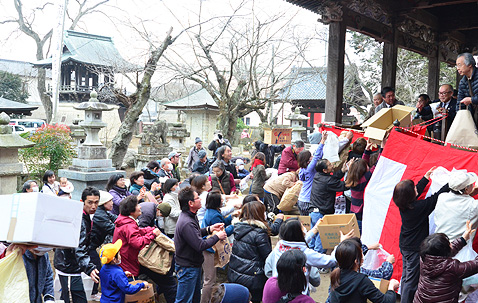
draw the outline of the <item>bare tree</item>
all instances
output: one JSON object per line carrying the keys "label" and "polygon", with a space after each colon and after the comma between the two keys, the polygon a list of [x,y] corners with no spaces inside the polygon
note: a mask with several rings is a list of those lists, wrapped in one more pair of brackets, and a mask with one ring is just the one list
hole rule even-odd
{"label": "bare tree", "polygon": [[254,111],[258,113],[262,122],[268,122],[270,111],[270,101],[276,97],[283,84],[291,66],[298,63],[300,57],[294,39],[300,36],[291,23],[294,16],[286,17],[285,13],[265,18],[257,16],[253,11],[242,15],[242,4],[234,9],[233,13],[229,16],[217,19],[215,23],[209,23],[205,26],[200,26],[188,32],[189,41],[186,48],[192,50],[193,60],[187,60],[184,54],[169,54],[165,57],[168,63],[168,67],[177,73],[179,77],[186,78],[199,84],[208,92],[219,108],[219,115],[217,121],[217,126],[227,138],[233,138],[236,128],[238,118],[242,117]]}
{"label": "bare tree", "polygon": [[[42,6],[36,7],[25,13],[22,0],[13,0],[13,2],[17,15],[10,19],[0,21],[0,24],[13,23],[17,23],[21,32],[34,40],[36,47],[36,59],[41,60],[46,58],[47,51],[44,49],[49,46],[53,31],[53,29],[49,29],[44,35],[36,27],[34,23],[38,14],[43,14],[47,7],[53,5],[51,2],[45,2]],[[69,6],[67,15],[71,23],[69,27],[70,30],[74,30],[82,18],[87,15],[97,12],[100,12],[96,9],[103,4],[107,3],[109,0],[94,1],[88,0],[75,0],[73,5],[71,7],[77,6],[75,13],[72,13]],[[38,80],[37,89],[46,113],[47,122],[50,123],[52,116],[52,103],[50,97],[47,93],[46,86],[46,70],[41,67],[38,71]]]}

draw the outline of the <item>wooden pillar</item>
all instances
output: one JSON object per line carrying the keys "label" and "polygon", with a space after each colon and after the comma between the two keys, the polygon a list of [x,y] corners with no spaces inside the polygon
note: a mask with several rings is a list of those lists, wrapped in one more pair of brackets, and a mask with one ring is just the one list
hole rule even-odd
{"label": "wooden pillar", "polygon": [[398,46],[394,43],[389,43],[385,42],[383,48],[383,54],[382,77],[382,88],[388,86],[395,88],[396,82],[397,61],[398,51]]}
{"label": "wooden pillar", "polygon": [[438,54],[434,54],[436,55],[428,58],[428,81],[427,92],[429,96],[432,101],[438,99],[439,82],[440,68],[440,62],[438,56]]}
{"label": "wooden pillar", "polygon": [[325,107],[325,121],[341,123],[342,119],[343,86],[344,84],[344,62],[346,29],[345,22],[341,21],[342,22],[334,22],[329,25],[328,57],[327,70],[326,98]]}

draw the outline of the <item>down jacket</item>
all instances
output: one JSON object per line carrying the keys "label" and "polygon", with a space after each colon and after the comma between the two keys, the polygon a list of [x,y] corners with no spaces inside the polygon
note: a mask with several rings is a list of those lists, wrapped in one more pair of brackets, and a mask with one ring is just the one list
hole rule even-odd
{"label": "down jacket", "polygon": [[318,208],[321,214],[325,215],[330,214],[334,214],[335,210],[334,206],[335,204],[336,192],[341,192],[346,191],[345,182],[340,180],[345,174],[340,170],[331,175],[327,174],[323,172],[318,172],[315,174],[312,186],[310,198],[310,212],[314,208]]}
{"label": "down jacket", "polygon": [[256,220],[248,220],[234,223],[234,242],[232,248],[232,253],[229,264],[228,278],[229,282],[240,284],[248,288],[252,296],[252,301],[261,301],[262,297],[262,291],[267,280],[264,269],[266,259],[272,250],[271,241],[265,224]]}
{"label": "down jacket", "polygon": [[[473,95],[471,98],[473,104],[478,106],[478,69],[474,67],[473,71],[472,76],[469,83],[467,76],[465,76],[460,80],[458,88],[457,102],[456,107],[456,111],[458,111],[462,108],[465,108],[464,104],[461,104],[460,101],[465,98],[470,96],[470,82],[471,84],[471,88]],[[469,106],[469,110],[471,111],[473,116],[474,111],[472,106]]]}
{"label": "down jacket", "polygon": [[274,158],[276,153],[280,153],[284,150],[285,146],[286,145],[271,145],[263,143],[260,139],[254,143],[255,147],[255,149],[251,155],[253,158],[256,152],[261,152],[265,154],[265,164],[266,168],[273,168],[274,164]]}
{"label": "down jacket", "polygon": [[90,215],[83,212],[82,221],[80,232],[79,246],[75,248],[56,249],[54,257],[54,268],[62,272],[69,274],[78,274],[83,272],[89,275],[97,267],[91,262],[88,250],[90,245],[91,229],[92,225],[91,222]]}
{"label": "down jacket", "polygon": [[[414,298],[414,302],[419,303],[435,303],[439,302],[446,303],[458,302],[458,299],[462,284],[463,279],[472,275],[478,273],[478,258],[467,262],[461,262],[451,257],[434,256],[430,255],[426,255],[420,259],[420,277],[417,290]],[[451,255],[454,256],[466,245],[466,241],[461,237],[451,242],[452,248]]]}
{"label": "down jacket", "polygon": [[150,227],[140,228],[137,223],[132,217],[128,216],[119,215],[115,223],[116,227],[114,232],[113,243],[120,239],[121,239],[123,244],[120,250],[121,258],[121,262],[120,267],[125,271],[131,272],[133,276],[139,276],[140,266],[138,259],[138,255],[141,249],[148,244],[150,244],[155,237],[153,232],[154,228]]}
{"label": "down jacket", "polygon": [[97,209],[93,217],[93,225],[91,233],[91,238],[90,249],[96,249],[104,243],[110,243],[112,242],[115,225],[114,223],[117,218],[117,216],[105,210],[104,206],[102,205],[97,208]]}

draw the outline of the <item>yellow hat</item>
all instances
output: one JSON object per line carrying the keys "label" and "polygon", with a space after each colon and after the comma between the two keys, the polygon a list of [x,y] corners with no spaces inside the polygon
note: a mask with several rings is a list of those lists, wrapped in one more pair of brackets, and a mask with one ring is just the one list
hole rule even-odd
{"label": "yellow hat", "polygon": [[101,248],[100,253],[101,263],[104,264],[110,263],[114,258],[122,246],[122,240],[118,239],[114,244],[110,243],[105,245]]}

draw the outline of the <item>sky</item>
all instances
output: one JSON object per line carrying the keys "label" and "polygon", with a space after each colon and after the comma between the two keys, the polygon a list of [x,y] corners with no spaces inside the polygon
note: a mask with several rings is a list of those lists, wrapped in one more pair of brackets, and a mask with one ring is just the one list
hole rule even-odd
{"label": "sky", "polygon": [[[179,33],[183,28],[193,24],[197,24],[201,13],[201,20],[206,20],[213,17],[230,15],[233,7],[237,7],[242,1],[232,0],[161,0],[112,0],[98,8],[99,12],[84,17],[76,30],[101,35],[113,37],[115,44],[125,59],[141,64],[147,60],[148,45],[132,27],[142,30],[147,27],[147,33],[152,40],[161,41],[169,28],[173,26],[173,36]],[[281,13],[294,20],[290,21],[299,27],[301,31],[312,35],[315,31],[323,33],[328,28],[317,21],[318,15],[288,3],[282,0],[262,0],[258,1],[250,0],[244,9],[239,12],[246,19],[253,4],[255,13],[266,17]],[[25,61],[35,61],[35,45],[32,39],[19,31],[16,23],[0,24],[0,58]],[[58,10],[52,5],[45,5],[43,12],[35,14],[33,27],[42,37],[53,26]],[[0,0],[0,21],[14,19],[16,13],[12,0]],[[310,51],[312,58],[322,65],[324,61],[326,48],[324,42],[317,42]],[[32,12],[40,3],[36,0],[23,0],[24,16],[32,20]],[[69,0],[69,9],[73,11],[79,8],[75,0]],[[66,27],[71,23],[67,18]],[[95,3],[99,0],[92,0],[91,3]],[[52,0],[56,2],[65,0]]]}

